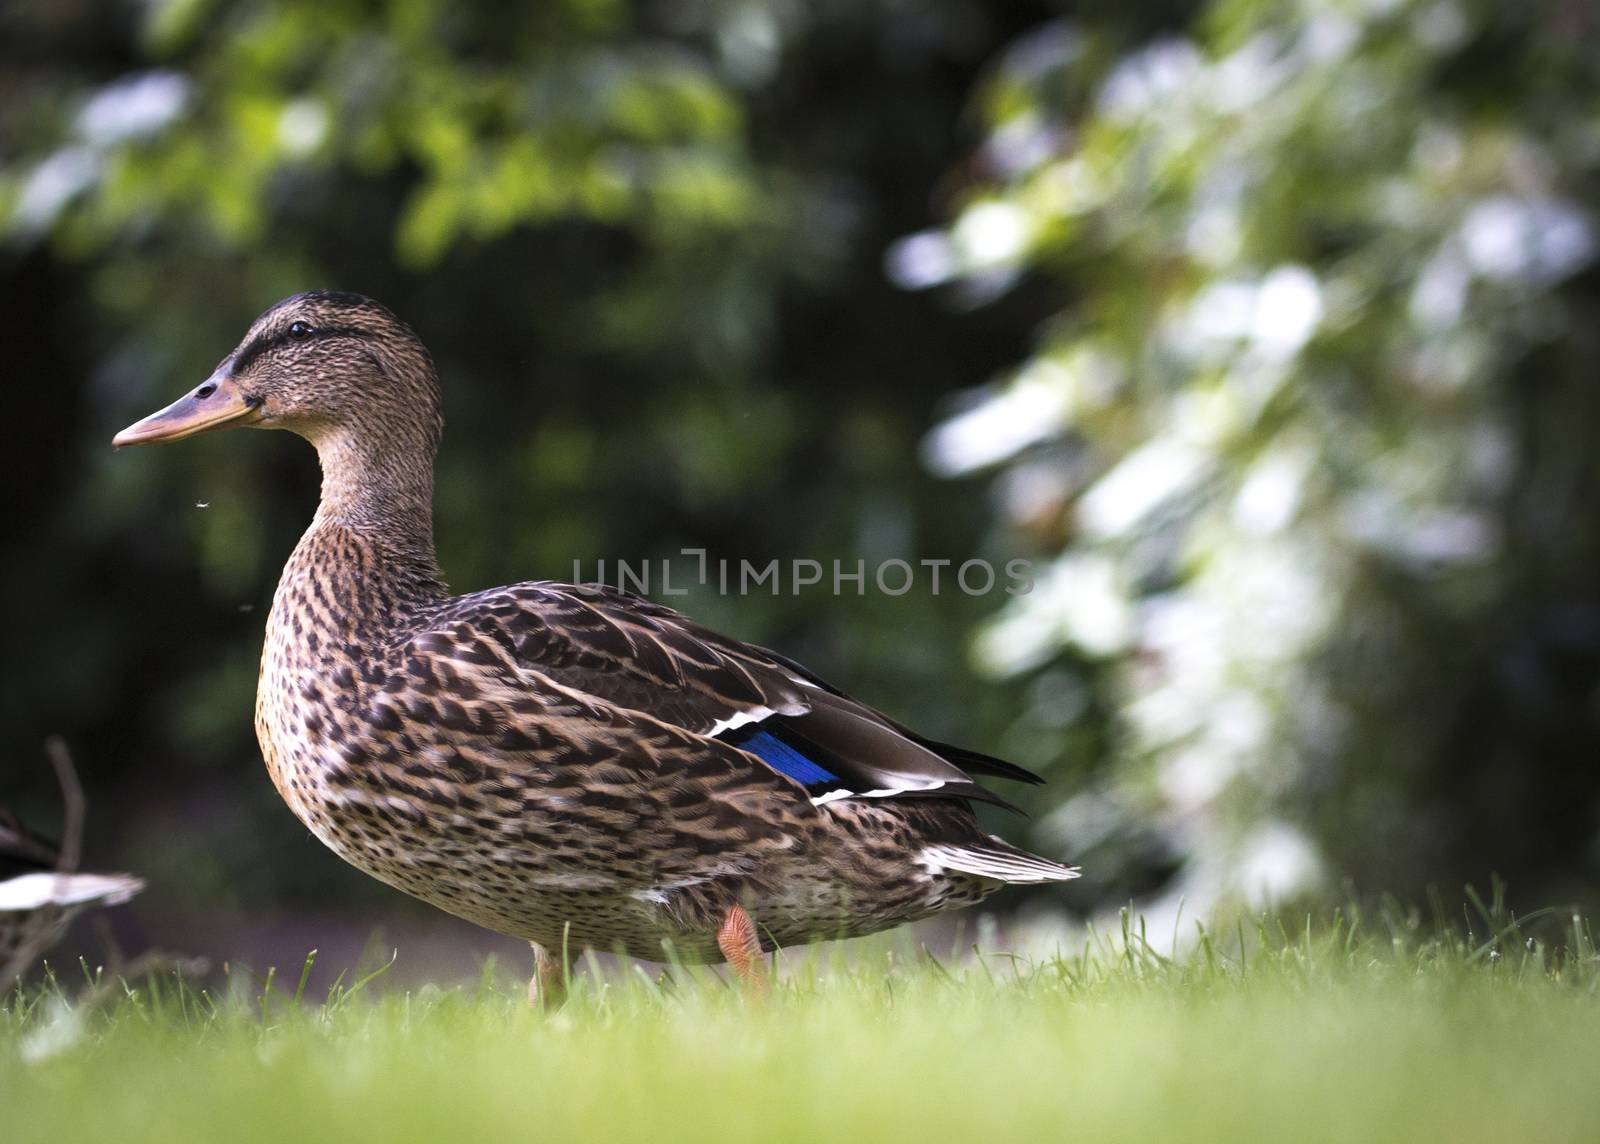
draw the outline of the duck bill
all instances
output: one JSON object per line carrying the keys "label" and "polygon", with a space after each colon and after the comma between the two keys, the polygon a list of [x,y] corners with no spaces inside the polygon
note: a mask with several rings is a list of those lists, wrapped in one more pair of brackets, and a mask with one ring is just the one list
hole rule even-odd
{"label": "duck bill", "polygon": [[258,403],[244,396],[232,379],[213,376],[195,390],[162,409],[125,428],[113,438],[113,447],[174,441],[215,429],[250,423],[256,419]]}

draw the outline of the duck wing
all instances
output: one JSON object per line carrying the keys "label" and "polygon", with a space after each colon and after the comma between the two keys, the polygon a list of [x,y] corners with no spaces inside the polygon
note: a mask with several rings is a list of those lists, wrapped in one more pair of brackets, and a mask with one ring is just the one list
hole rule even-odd
{"label": "duck wing", "polygon": [[970,771],[1037,783],[1038,777],[1010,763],[922,737],[822,680],[795,662],[767,649],[718,634],[655,602],[606,586],[534,582],[461,598],[440,624],[446,633],[460,624],[495,642],[520,668],[573,693],[735,747],[798,784],[817,805],[846,798],[958,798],[1014,806],[975,782]]}

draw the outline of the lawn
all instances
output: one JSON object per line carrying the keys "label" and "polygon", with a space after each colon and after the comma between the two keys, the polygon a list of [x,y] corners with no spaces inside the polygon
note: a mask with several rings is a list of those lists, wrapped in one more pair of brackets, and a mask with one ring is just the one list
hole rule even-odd
{"label": "lawn", "polygon": [[294,974],[265,983],[235,972],[215,991],[157,980],[102,991],[102,1000],[68,1005],[61,985],[18,990],[0,1013],[0,1136],[10,1144],[91,1140],[137,1141],[623,1139],[659,1141],[902,1140],[1595,1140],[1600,1133],[1600,962],[1585,922],[1545,919],[1561,932],[1547,944],[1494,917],[1452,936],[1393,911],[1367,921],[1262,918],[1185,942],[1181,952],[1127,927],[1058,956],[1026,961],[996,953],[955,962],[888,946],[793,957],[765,1004],[746,999],[711,972],[576,974],[570,1003],[555,1014],[530,1011],[518,992],[489,970],[480,982],[386,993],[382,978],[296,999]]}

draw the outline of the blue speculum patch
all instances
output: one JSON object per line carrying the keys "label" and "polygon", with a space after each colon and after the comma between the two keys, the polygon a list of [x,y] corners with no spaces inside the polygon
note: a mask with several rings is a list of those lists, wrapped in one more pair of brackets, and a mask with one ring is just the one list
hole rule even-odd
{"label": "blue speculum patch", "polygon": [[788,744],[766,731],[757,731],[735,744],[741,749],[757,755],[776,770],[806,786],[838,780],[836,776]]}

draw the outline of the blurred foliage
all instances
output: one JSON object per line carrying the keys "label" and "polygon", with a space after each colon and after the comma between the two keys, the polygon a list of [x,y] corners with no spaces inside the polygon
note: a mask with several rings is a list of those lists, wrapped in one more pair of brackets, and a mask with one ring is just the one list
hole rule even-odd
{"label": "blurred foliage", "polygon": [[1475,0],[1229,0],[1075,5],[889,0],[479,3],[274,0],[61,1],[0,11],[0,298],[16,436],[4,454],[8,663],[0,714],[0,799],[31,788],[44,733],[67,733],[87,774],[103,849],[151,877],[157,908],[233,913],[386,892],[341,869],[285,814],[259,771],[248,715],[262,618],[278,571],[316,496],[307,450],[261,433],[112,457],[109,434],[207,373],[261,308],[293,291],[328,285],[375,295],[415,325],[442,366],[449,424],[438,478],[440,554],[461,589],[704,548],[712,559],[1035,559],[1039,587],[1026,597],[830,592],[671,599],[708,624],[782,648],[903,719],[1045,770],[1031,842],[1089,867],[1075,902],[1307,890],[1343,875],[1406,894],[1503,873],[1523,901],[1582,895],[1600,870],[1600,596],[1588,504],[1596,502],[1594,175],[1600,156],[1600,80],[1588,8],[1557,0],[1510,8]]}
{"label": "blurred foliage", "polygon": [[1116,767],[1048,817],[1043,835],[1116,858],[1134,823],[1156,823],[1186,866],[1170,892],[1202,910],[1224,892],[1293,894],[1343,876],[1406,894],[1497,870],[1530,900],[1593,896],[1600,863],[1600,606],[1593,506],[1600,503],[1595,214],[1600,137],[1596,9],[1568,3],[1219,0],[1186,36],[1158,38],[1126,56],[1107,53],[1093,26],[1055,23],[1005,53],[977,96],[989,127],[976,179],[945,229],[909,235],[891,251],[890,269],[908,287],[942,287],[974,304],[1046,282],[1060,301],[1033,354],[929,435],[929,462],[951,475],[996,469],[999,527],[1052,561],[1039,591],[1010,603],[980,634],[977,653],[994,677],[1030,681],[1037,726],[1061,721],[1060,704],[1107,706],[1122,747]]}

